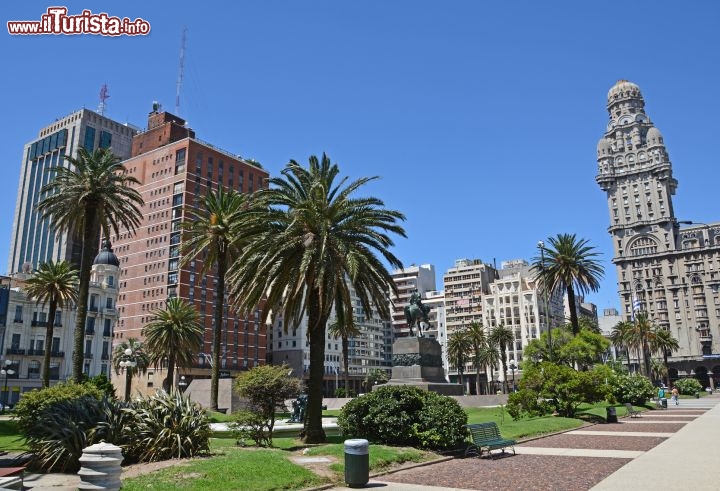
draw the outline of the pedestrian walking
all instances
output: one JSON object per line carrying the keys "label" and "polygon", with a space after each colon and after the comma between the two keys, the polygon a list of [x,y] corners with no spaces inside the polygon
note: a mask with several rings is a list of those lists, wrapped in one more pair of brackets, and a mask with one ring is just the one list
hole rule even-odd
{"label": "pedestrian walking", "polygon": [[671,391],[671,398],[674,403],[676,406],[679,405],[679,392],[676,386],[673,386],[672,390]]}

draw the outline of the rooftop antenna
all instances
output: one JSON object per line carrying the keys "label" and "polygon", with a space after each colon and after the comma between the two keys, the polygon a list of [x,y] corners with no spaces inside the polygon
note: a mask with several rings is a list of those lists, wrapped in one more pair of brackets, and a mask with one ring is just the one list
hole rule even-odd
{"label": "rooftop antenna", "polygon": [[99,95],[99,100],[100,100],[98,108],[98,113],[102,116],[104,116],[104,112],[106,107],[106,100],[110,98],[109,91],[107,84],[103,84],[100,90]]}
{"label": "rooftop antenna", "polygon": [[175,115],[179,116],[180,106],[180,97],[181,89],[183,81],[184,73],[184,64],[186,41],[187,27],[183,26],[181,38],[181,43],[179,61],[179,69],[176,87]]}

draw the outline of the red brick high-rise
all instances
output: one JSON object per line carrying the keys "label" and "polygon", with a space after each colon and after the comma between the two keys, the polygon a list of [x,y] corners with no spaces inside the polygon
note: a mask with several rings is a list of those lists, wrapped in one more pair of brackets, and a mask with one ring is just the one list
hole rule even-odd
{"label": "red brick high-rise", "polygon": [[[205,327],[203,348],[192,370],[181,370],[176,376],[176,382],[185,374],[187,384],[193,378],[210,376],[210,364],[215,284],[215,274],[200,275],[202,261],[193,261],[181,268],[180,259],[181,224],[192,206],[199,205],[210,188],[216,189],[220,186],[250,193],[266,185],[268,173],[255,162],[250,162],[195,138],[195,134],[182,119],[155,107],[149,115],[147,130],[133,138],[131,158],[124,162],[128,172],[142,183],[138,188],[145,202],[142,223],[134,236],[124,233],[112,238],[115,252],[120,259],[120,291],[117,303],[119,319],[115,329],[115,344],[131,337],[143,339],[142,329],[150,321],[152,312],[163,307],[167,298],[176,296],[194,303]],[[259,312],[248,318],[242,318],[226,307],[224,314],[221,353],[221,375],[229,375],[265,362],[266,328],[259,320]],[[148,373],[133,381],[133,391],[160,388],[166,375],[164,368],[151,368]],[[116,383],[121,394],[124,387],[124,377],[118,377]]]}

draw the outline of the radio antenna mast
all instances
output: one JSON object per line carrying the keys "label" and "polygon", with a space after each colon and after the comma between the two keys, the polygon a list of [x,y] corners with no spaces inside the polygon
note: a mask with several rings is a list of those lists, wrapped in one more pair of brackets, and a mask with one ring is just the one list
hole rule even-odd
{"label": "radio antenna mast", "polygon": [[182,30],[181,41],[180,53],[179,60],[179,69],[176,87],[176,95],[175,110],[175,114],[179,116],[180,106],[180,95],[183,82],[184,72],[184,60],[185,56],[186,40],[187,28],[185,25]]}
{"label": "radio antenna mast", "polygon": [[98,113],[102,116],[104,116],[104,112],[106,107],[106,100],[110,97],[108,88],[107,84],[103,84],[100,90],[99,96],[99,100]]}

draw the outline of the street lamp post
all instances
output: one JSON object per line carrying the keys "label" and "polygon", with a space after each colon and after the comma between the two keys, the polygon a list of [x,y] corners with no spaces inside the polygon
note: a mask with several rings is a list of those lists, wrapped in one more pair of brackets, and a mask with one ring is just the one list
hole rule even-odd
{"label": "street lamp post", "polygon": [[183,374],[180,378],[180,381],[178,382],[178,386],[181,393],[184,393],[185,389],[186,389],[188,384],[184,375]]}
{"label": "street lamp post", "polygon": [[512,373],[512,392],[515,392],[515,371],[518,367],[515,360],[511,359],[508,366],[511,369]]}
{"label": "street lamp post", "polygon": [[542,284],[543,292],[543,296],[545,315],[545,320],[547,325],[548,339],[548,357],[551,362],[552,360],[552,335],[551,331],[552,327],[549,320],[549,312],[548,305],[547,290],[544,278],[545,268],[544,246],[544,242],[542,240],[538,242],[538,248],[540,249],[541,259],[541,270],[543,278]]}
{"label": "street lamp post", "polygon": [[125,398],[126,403],[130,400],[131,384],[133,368],[137,367],[137,363],[132,349],[129,347],[125,349],[124,354],[125,359],[119,362],[120,367],[124,368],[126,377]]}
{"label": "street lamp post", "polygon": [[0,370],[0,374],[4,375],[4,386],[3,393],[5,394],[2,407],[2,413],[4,414],[6,406],[7,406],[9,398],[8,389],[8,377],[16,372],[9,367],[13,364],[11,360],[5,360],[5,368]]}

